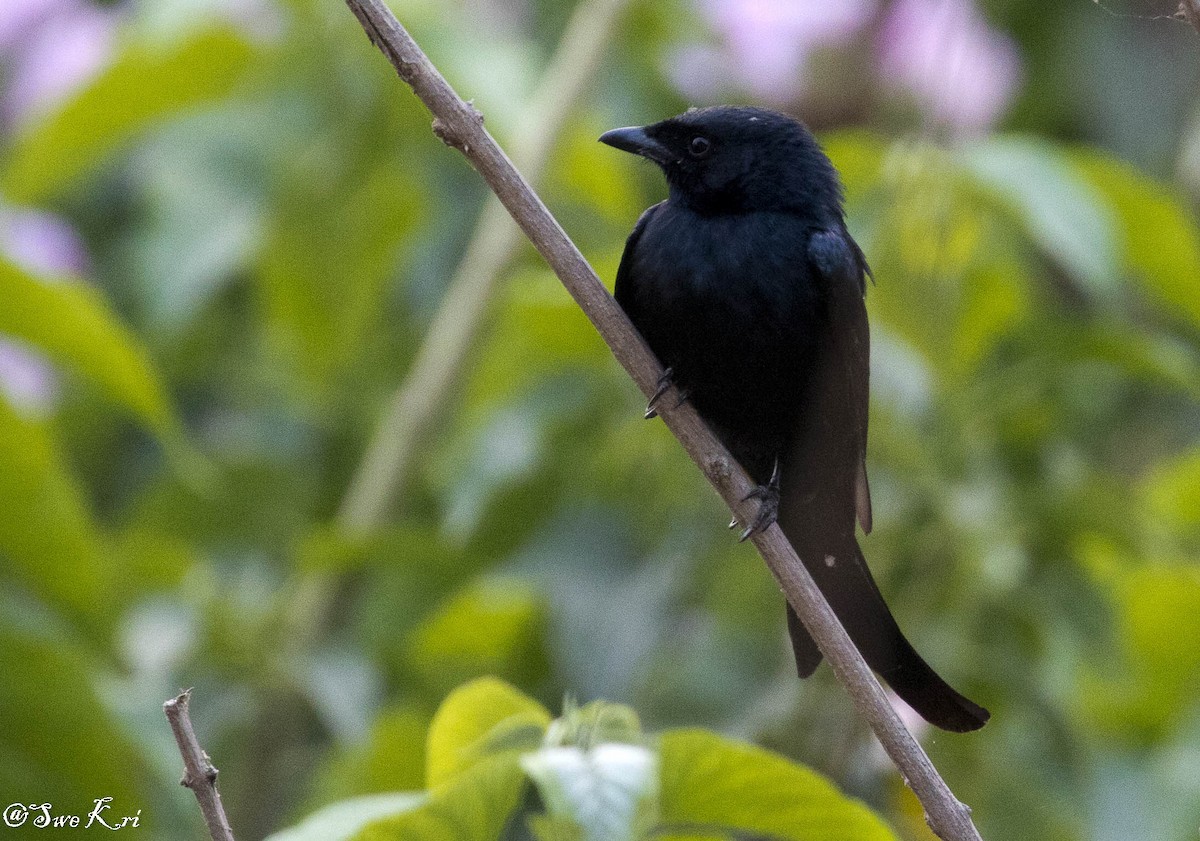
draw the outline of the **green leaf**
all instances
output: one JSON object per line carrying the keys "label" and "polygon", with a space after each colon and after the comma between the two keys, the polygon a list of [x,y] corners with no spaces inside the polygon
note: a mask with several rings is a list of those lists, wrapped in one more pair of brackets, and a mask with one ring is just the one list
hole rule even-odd
{"label": "green leaf", "polygon": [[514,756],[492,758],[477,764],[450,782],[433,790],[424,805],[400,815],[374,822],[353,837],[357,841],[496,841],[520,801],[525,779]]}
{"label": "green leaf", "polygon": [[1051,145],[1029,138],[992,138],[964,149],[961,160],[982,185],[1005,202],[1023,223],[1028,234],[1048,256],[1069,272],[1091,292],[1103,298],[1111,295],[1118,276],[1118,223],[1104,196],[1079,174],[1065,153]]}
{"label": "green leaf", "polygon": [[[421,187],[414,173],[390,160],[363,173],[335,173],[344,164],[315,154],[286,186],[265,238],[260,269],[256,274],[265,308],[271,345],[284,370],[292,370],[303,395],[320,394],[335,375],[349,373],[386,309],[384,297],[395,271],[403,243],[424,210]],[[341,174],[346,183],[335,182]]]}
{"label": "green leaf", "polygon": [[1200,529],[1200,448],[1196,448],[1168,463],[1158,466],[1142,484],[1142,494],[1148,505],[1150,521],[1173,529]]}
{"label": "green leaf", "polygon": [[581,828],[583,841],[634,841],[642,836],[652,823],[657,789],[657,763],[655,755],[644,747],[606,742],[586,751],[574,746],[545,748],[521,757],[521,766],[536,784],[551,818],[568,820]]}
{"label": "green leaf", "polygon": [[332,757],[316,788],[319,803],[370,793],[379,793],[400,789],[418,788],[424,785],[425,739],[429,723],[429,716],[405,705],[382,712],[374,722],[369,739],[363,744],[357,744],[344,748]]}
{"label": "green leaf", "polygon": [[438,609],[415,629],[410,639],[409,657],[413,667],[440,696],[455,686],[482,674],[494,674],[519,682],[537,672],[543,662],[543,611],[541,599],[530,587],[516,580],[472,582]]}
{"label": "green leaf", "polygon": [[110,68],[60,110],[18,137],[0,181],[3,191],[16,203],[41,203],[102,162],[105,157],[153,121],[179,110],[225,96],[243,77],[252,52],[246,41],[230,29],[209,31],[168,49],[142,44],[131,44]]}
{"label": "green leaf", "polygon": [[879,185],[882,170],[890,145],[886,139],[875,133],[854,129],[832,132],[821,136],[820,141],[824,150],[836,166],[847,192],[848,201],[852,204],[860,200],[867,191]]}
{"label": "green leaf", "polygon": [[[1181,702],[1186,700],[1195,701],[1194,691],[1200,674],[1200,568],[1193,566],[1172,567],[1162,566],[1139,571],[1126,583],[1125,602],[1125,636],[1134,659],[1142,661],[1160,690],[1158,697],[1164,699],[1174,696]],[[1178,708],[1181,704],[1162,706]]]}
{"label": "green leaf", "polygon": [[543,815],[528,815],[527,823],[535,838],[539,841],[585,841],[585,835],[583,829],[573,821],[568,818]]}
{"label": "green leaf", "polygon": [[[90,810],[94,798],[113,796],[110,814],[125,816],[152,805],[138,789],[138,781],[152,779],[154,773],[139,756],[122,727],[101,701],[96,689],[97,656],[94,650],[82,651],[55,633],[39,633],[39,615],[29,615],[0,603],[0,745],[0,791],[4,791],[4,803],[53,803],[58,811]],[[146,838],[169,832],[166,821],[152,808],[146,808],[139,821]],[[36,837],[41,833],[6,828],[2,837]]]}
{"label": "green leaf", "polygon": [[423,805],[428,797],[422,792],[397,792],[362,796],[332,804],[312,814],[294,827],[272,834],[265,841],[347,841],[372,822],[409,812]]}
{"label": "green leaf", "polygon": [[696,837],[730,839],[761,836],[780,841],[895,841],[896,837],[883,821],[860,803],[844,796],[827,778],[761,748],[734,742],[701,730],[679,730],[666,733],[661,739],[660,760],[662,771],[660,809],[661,827],[669,833],[673,827],[687,827],[676,834],[660,834],[661,838]]}
{"label": "green leaf", "polygon": [[464,773],[489,753],[517,746],[535,744],[551,721],[549,713],[538,703],[504,682],[491,678],[481,678],[461,687],[450,694],[436,713],[429,731],[427,747],[427,785],[431,789],[447,783]]}
{"label": "green leaf", "polygon": [[1196,706],[1196,688],[1200,683],[1200,567],[1160,565],[1123,570],[1109,582],[1119,618],[1118,625],[1124,659],[1107,658],[1084,671],[1076,698],[1089,719],[1110,737],[1141,742],[1158,740]]}
{"label": "green leaf", "polygon": [[1072,152],[1071,158],[1076,168],[1091,185],[1108,199],[1117,217],[1124,242],[1124,261],[1128,270],[1140,279],[1159,300],[1190,320],[1193,325],[1200,325],[1200,297],[1196,293],[1196,283],[1200,275],[1200,233],[1194,213],[1190,212],[1183,197],[1168,186],[1148,178],[1128,164],[1096,151],[1083,149]]}
{"label": "green leaf", "polygon": [[117,601],[116,578],[111,549],[98,526],[82,490],[66,466],[53,438],[42,424],[20,417],[5,400],[0,399],[0,500],[0,557],[30,589],[51,601],[68,606],[86,617],[113,619],[113,604]]}
{"label": "green leaf", "polygon": [[122,325],[95,288],[83,282],[71,280],[39,281],[12,265],[0,260],[0,297],[5,303],[0,309],[0,333],[14,336],[38,348],[56,362],[93,382],[109,397],[135,414],[143,423],[166,441],[179,442],[180,427],[157,372],[137,338]]}
{"label": "green leaf", "polygon": [[1027,286],[1023,283],[1022,268],[1014,263],[997,262],[975,267],[961,289],[962,296],[958,318],[953,320],[953,351],[940,361],[965,378],[973,374],[979,364],[1003,337],[1028,316],[1031,309]]}

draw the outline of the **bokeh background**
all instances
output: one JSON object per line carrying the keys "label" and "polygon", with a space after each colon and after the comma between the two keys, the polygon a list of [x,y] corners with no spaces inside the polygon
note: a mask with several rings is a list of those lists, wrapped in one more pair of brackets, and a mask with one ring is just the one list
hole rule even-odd
{"label": "bokeh background", "polygon": [[[825,772],[913,839],[928,838],[916,806],[827,671],[797,683],[783,633],[782,597],[753,551],[730,538],[720,503],[659,423],[641,421],[642,399],[538,257],[485,212],[481,179],[430,133],[428,116],[336,0],[3,0],[0,28],[0,799],[84,808],[101,795],[143,810],[141,838],[202,837],[160,704],[182,687],[196,686],[193,710],[239,838],[257,839],[332,800],[358,793],[421,788],[424,732],[440,698],[469,677],[495,673],[557,710],[565,694],[631,703],[650,730],[695,724],[761,743]],[[1200,826],[1200,33],[1151,0],[579,0],[393,0],[395,12],[540,185],[546,201],[607,281],[639,211],[665,194],[655,168],[595,143],[601,131],[723,101],[785,108],[815,129],[846,180],[850,225],[874,265],[871,466],[876,530],[863,544],[889,601],[917,646],[955,685],[993,710],[992,723],[968,737],[917,729],[934,760],[991,841],[1183,841]]]}

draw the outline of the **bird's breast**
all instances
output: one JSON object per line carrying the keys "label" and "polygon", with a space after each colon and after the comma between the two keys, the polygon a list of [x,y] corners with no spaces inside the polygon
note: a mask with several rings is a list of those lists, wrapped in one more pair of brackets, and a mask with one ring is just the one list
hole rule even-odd
{"label": "bird's breast", "polygon": [[813,329],[820,297],[806,258],[808,232],[803,222],[786,214],[759,213],[722,216],[704,216],[667,207],[652,219],[638,245],[633,268],[638,298],[653,312],[671,322],[676,329],[715,338],[735,333],[740,343],[762,344],[802,342]]}
{"label": "bird's breast", "polygon": [[806,259],[808,232],[804,221],[786,214],[760,213],[723,216],[703,216],[667,205],[651,219],[634,252],[631,275],[638,327],[663,362],[673,368],[680,384],[688,388],[698,409],[710,419],[729,426],[752,416],[775,418],[785,424],[799,395],[810,351],[820,327],[820,295]]}

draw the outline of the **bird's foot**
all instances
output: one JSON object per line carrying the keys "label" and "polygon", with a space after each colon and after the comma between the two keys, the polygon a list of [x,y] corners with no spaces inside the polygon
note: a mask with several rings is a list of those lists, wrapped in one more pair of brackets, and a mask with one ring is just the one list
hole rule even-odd
{"label": "bird's foot", "polygon": [[[644,417],[648,420],[657,417],[658,413],[657,404],[666,393],[675,385],[673,368],[667,367],[659,378],[656,390],[648,402]],[[678,398],[673,408],[677,408],[688,399],[689,392],[681,388],[678,392]]]}
{"label": "bird's foot", "polygon": [[[759,508],[753,520],[749,522],[739,536],[739,542],[743,542],[754,535],[758,534],[770,527],[777,520],[780,500],[780,487],[779,464],[777,459],[768,484],[758,486],[743,497],[742,503],[753,499],[759,500]],[[736,516],[731,523],[729,528],[734,528],[738,523]]]}

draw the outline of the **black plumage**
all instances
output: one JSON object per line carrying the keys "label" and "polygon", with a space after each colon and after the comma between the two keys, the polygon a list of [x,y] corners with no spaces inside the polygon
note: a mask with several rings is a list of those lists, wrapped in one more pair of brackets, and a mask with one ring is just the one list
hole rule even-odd
{"label": "black plumage", "polygon": [[[616,297],[678,386],[761,488],[762,515],[750,529],[765,527],[775,517],[869,665],[926,720],[949,731],[969,731],[984,725],[989,713],[952,689],[921,658],[900,631],[870,573],[856,539],[855,520],[869,533],[872,508],[865,466],[868,415],[869,329],[863,298],[869,270],[863,254],[846,229],[838,174],[805,126],[785,115],[757,108],[721,107],[695,110],[644,128],[616,129],[600,137],[604,143],[648,158],[663,168],[670,198],[646,210],[630,235],[616,280]],[[822,657],[789,606],[788,624],[800,676],[810,676]]]}

